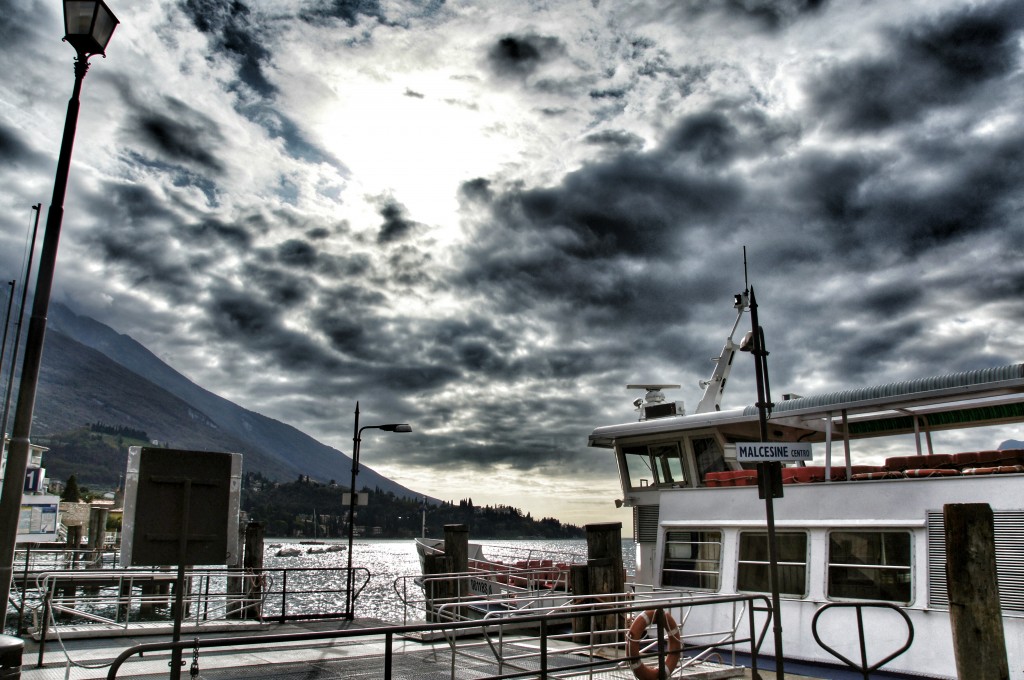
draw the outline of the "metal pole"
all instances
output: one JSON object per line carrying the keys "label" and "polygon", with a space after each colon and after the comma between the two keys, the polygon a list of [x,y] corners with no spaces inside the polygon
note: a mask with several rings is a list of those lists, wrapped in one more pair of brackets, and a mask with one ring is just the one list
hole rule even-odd
{"label": "metal pole", "polygon": [[80,54],[75,63],[75,79],[72,97],[69,102],[51,202],[45,228],[38,275],[29,326],[14,422],[0,501],[0,622],[6,621],[22,495],[29,456],[31,427],[42,356],[47,314],[64,211],[63,207],[79,111],[82,82],[89,67],[88,56]]}
{"label": "metal pole", "polygon": [[353,555],[354,516],[356,501],[356,481],[358,472],[360,435],[359,422],[359,404],[357,400],[354,419],[354,426],[350,491],[348,538],[346,606],[346,619],[354,620],[354,599],[352,595],[353,573],[352,575]]}
{"label": "metal pole", "polygon": [[[772,598],[773,622],[776,668],[776,675],[779,680],[784,678],[784,669],[777,545],[775,527],[772,487],[767,478],[773,472],[769,466],[780,466],[778,462],[758,463],[761,486],[764,490],[769,553],[769,574]],[[754,343],[753,352],[755,359],[755,375],[757,387],[760,441],[768,442],[767,421],[767,409],[771,406],[766,395],[767,372],[766,353],[763,331],[758,323],[756,298],[752,286],[750,292],[750,309]]]}
{"label": "metal pole", "polygon": [[[5,363],[7,339],[10,326],[10,320],[16,288],[16,280],[12,279],[8,283],[10,289],[3,334],[2,342],[0,342],[0,373],[3,373],[3,364]],[[0,428],[0,437],[6,435],[6,417],[4,417],[4,421]],[[8,385],[13,379],[13,368],[15,361],[15,357],[12,357],[11,364],[12,368],[11,375],[8,379]]]}
{"label": "metal pole", "polygon": [[10,373],[6,389],[0,433],[6,433],[9,410],[15,373],[15,369],[22,333],[28,288],[28,282],[31,278],[31,273],[38,230],[41,204],[36,204],[32,207],[35,212],[35,218],[26,267],[18,316],[17,327],[12,353],[10,367]]}

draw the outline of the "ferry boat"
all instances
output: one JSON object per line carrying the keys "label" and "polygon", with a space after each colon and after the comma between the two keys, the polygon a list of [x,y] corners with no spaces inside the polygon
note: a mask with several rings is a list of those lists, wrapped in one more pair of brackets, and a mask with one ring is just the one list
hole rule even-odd
{"label": "ferry boat", "polygon": [[[773,500],[778,570],[782,659],[822,665],[838,661],[815,640],[811,627],[819,608],[830,603],[889,603],[905,613],[913,628],[912,645],[881,670],[937,678],[957,677],[949,610],[943,509],[946,504],[986,503],[993,510],[999,591],[1011,679],[1024,680],[1024,450],[935,451],[933,432],[1024,422],[1024,363],[805,397],[790,397],[773,405],[767,422],[769,441],[812,443],[813,461],[783,466],[783,497]],[[616,505],[632,508],[638,582],[699,596],[770,592],[767,511],[757,485],[758,472],[736,458],[737,444],[761,441],[758,406],[721,411],[721,397],[738,347],[732,338],[749,305],[747,294],[735,296],[736,320],[695,413],[686,415],[680,405],[665,400],[666,385],[649,385],[645,398],[633,402],[641,416],[635,421],[595,428],[588,445],[610,451],[617,461],[622,493]],[[892,608],[863,609],[869,663],[897,650],[908,639],[906,621]],[[706,606],[680,622],[685,641],[713,642],[711,631],[744,630],[750,617],[767,614]],[[815,622],[820,641],[858,662],[856,623],[850,608],[832,607]],[[775,655],[773,635],[767,635],[761,652]]]}

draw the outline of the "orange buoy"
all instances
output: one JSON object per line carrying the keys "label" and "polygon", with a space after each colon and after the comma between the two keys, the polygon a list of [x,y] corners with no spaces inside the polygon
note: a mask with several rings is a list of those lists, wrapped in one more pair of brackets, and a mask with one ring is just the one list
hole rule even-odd
{"label": "orange buoy", "polygon": [[[640,657],[640,641],[645,635],[648,628],[656,614],[655,610],[647,610],[636,617],[631,624],[626,637],[626,648],[627,656],[631,658],[629,665],[635,676],[639,680],[658,680],[659,674],[657,660],[653,666],[645,665]],[[681,635],[676,623],[670,613],[665,611],[665,628],[668,644],[668,651],[665,657],[665,665],[667,673],[671,674],[679,662],[681,647]]]}

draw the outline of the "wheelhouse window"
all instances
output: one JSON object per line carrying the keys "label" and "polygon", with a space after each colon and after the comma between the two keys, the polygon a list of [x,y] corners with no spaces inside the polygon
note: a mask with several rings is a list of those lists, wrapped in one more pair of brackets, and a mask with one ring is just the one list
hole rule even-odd
{"label": "wheelhouse window", "polygon": [[[807,593],[807,558],[808,540],[806,532],[776,532],[776,538],[780,594],[796,597],[804,597]],[[741,532],[739,539],[739,549],[737,587],[738,591],[764,593],[771,592],[771,585],[769,575],[769,557],[768,536],[766,532]]]}
{"label": "wheelhouse window", "polygon": [[721,559],[721,547],[722,535],[720,531],[682,531],[675,530],[667,532],[666,537],[662,575],[662,585],[701,590],[717,591],[720,587]]}
{"label": "wheelhouse window", "polygon": [[687,483],[678,442],[660,444],[624,447],[623,451],[630,488],[641,488],[651,486],[663,486],[668,487],[683,486]]}
{"label": "wheelhouse window", "polygon": [[691,441],[698,473],[702,484],[708,472],[719,472],[727,469],[723,451],[717,439],[710,437],[695,437]]}
{"label": "wheelhouse window", "polygon": [[836,531],[829,534],[828,581],[828,597],[842,599],[874,600],[901,603],[910,603],[912,599],[911,536],[909,532],[897,531]]}

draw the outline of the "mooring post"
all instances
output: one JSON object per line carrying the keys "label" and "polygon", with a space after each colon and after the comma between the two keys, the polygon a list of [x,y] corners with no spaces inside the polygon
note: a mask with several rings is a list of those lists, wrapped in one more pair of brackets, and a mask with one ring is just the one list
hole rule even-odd
{"label": "mooring post", "polygon": [[441,579],[436,576],[450,574],[453,570],[450,557],[443,554],[429,554],[424,556],[423,571],[425,597],[427,601],[427,623],[433,623],[443,620],[439,613],[437,608],[445,603],[452,594],[450,590],[452,583],[448,578]]}
{"label": "mooring post", "polygon": [[964,680],[971,678],[984,678],[994,680],[1008,680],[1009,673],[998,588],[995,551],[994,520],[991,508],[987,503],[972,504],[948,504],[944,506],[944,517],[946,548],[946,575],[953,643],[958,677]]}
{"label": "mooring post", "polygon": [[[468,547],[469,531],[467,526],[463,524],[444,525],[444,538],[445,554],[450,560],[450,565],[452,573],[463,574],[469,571]],[[468,594],[468,584],[465,576],[458,576],[453,578],[449,588],[450,597],[463,598]],[[462,609],[458,607],[456,616],[462,618]]]}
{"label": "mooring post", "polygon": [[[621,522],[590,524],[585,526],[588,553],[586,585],[595,603],[609,603],[618,601],[625,590],[625,585],[622,555]],[[625,621],[618,614],[600,614],[592,617],[596,643],[618,642],[623,639],[622,632],[625,628]]]}
{"label": "mooring post", "polygon": [[261,522],[248,522],[245,528],[243,563],[244,572],[248,581],[243,618],[260,620],[262,616],[263,576],[264,541],[265,525]]}
{"label": "mooring post", "polygon": [[91,552],[92,563],[89,568],[97,569],[102,568],[102,552],[105,543],[106,527],[107,520],[109,513],[109,509],[104,507],[90,506],[89,525],[88,548]]}

